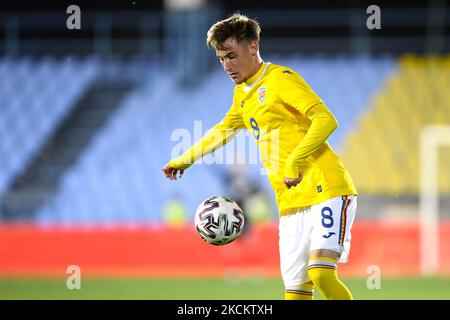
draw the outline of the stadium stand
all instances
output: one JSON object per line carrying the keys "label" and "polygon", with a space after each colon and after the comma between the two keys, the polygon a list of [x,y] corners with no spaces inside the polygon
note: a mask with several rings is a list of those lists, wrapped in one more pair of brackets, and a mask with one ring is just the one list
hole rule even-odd
{"label": "stadium stand", "polygon": [[[204,166],[194,165],[181,181],[173,182],[165,179],[161,173],[162,166],[169,160],[173,148],[178,144],[177,134],[188,133],[188,147],[225,115],[231,101],[233,85],[221,70],[214,71],[197,89],[182,91],[171,75],[160,70],[152,73],[150,77],[130,94],[109,120],[106,126],[100,130],[90,145],[83,151],[75,165],[67,171],[61,181],[59,190],[52,200],[37,212],[36,220],[43,224],[58,223],[62,224],[125,223],[162,222],[161,214],[165,202],[176,195],[181,196],[192,217],[198,202],[214,194],[226,194],[227,190],[222,180],[226,165]],[[331,141],[332,146],[339,145],[342,138],[361,114],[379,85],[393,71],[394,61],[391,57],[378,58],[358,57],[305,57],[297,56],[289,59],[271,58],[271,62],[289,66],[298,71],[310,84],[334,112],[340,123],[340,127]],[[270,190],[265,176],[260,175],[260,165],[250,165],[249,170],[265,190]],[[194,121],[202,121],[201,132],[195,134]]]}
{"label": "stadium stand", "polygon": [[[421,128],[428,124],[450,124],[449,104],[450,98],[450,56],[436,57],[405,56],[399,60],[397,69],[384,84],[382,89],[370,102],[365,112],[355,126],[350,127],[351,131],[342,150],[343,160],[350,171],[360,192],[370,194],[396,196],[406,196],[417,195],[419,188],[420,167],[419,160],[419,145]],[[439,174],[438,189],[440,194],[450,194],[450,173],[444,163],[450,163],[450,153],[448,148],[441,148],[439,157],[438,176]]]}
{"label": "stadium stand", "polygon": [[4,195],[13,182],[22,172],[32,158],[36,155],[59,124],[70,111],[76,101],[98,73],[98,63],[96,59],[78,60],[68,57],[63,60],[56,60],[50,57],[46,57],[35,60],[27,57],[15,58],[5,56],[0,59],[0,155],[0,198]]}

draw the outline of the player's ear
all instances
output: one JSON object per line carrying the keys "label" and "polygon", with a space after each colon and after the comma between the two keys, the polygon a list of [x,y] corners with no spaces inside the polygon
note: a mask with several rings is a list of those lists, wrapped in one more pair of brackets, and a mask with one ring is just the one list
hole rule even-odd
{"label": "player's ear", "polygon": [[256,56],[258,52],[259,48],[259,45],[257,41],[256,40],[252,40],[251,42],[250,40],[249,46],[250,52],[252,56]]}

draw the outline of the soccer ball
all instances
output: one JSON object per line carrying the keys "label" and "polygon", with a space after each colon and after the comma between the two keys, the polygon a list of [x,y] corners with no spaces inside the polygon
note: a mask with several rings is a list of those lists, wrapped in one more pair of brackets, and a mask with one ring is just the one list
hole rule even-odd
{"label": "soccer ball", "polygon": [[213,196],[202,202],[198,207],[195,213],[194,221],[197,232],[203,240],[212,245],[225,245],[235,240],[242,232],[244,226],[245,220],[243,212],[236,202],[229,198],[224,196]]}

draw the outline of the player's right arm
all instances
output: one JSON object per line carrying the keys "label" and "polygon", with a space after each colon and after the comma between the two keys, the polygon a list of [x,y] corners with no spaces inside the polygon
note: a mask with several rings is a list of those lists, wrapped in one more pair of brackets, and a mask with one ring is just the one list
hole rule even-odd
{"label": "player's right arm", "polygon": [[232,106],[220,123],[216,125],[200,140],[184,153],[180,156],[174,159],[170,160],[170,162],[164,166],[162,170],[166,177],[172,180],[176,180],[178,173],[180,178],[186,169],[190,167],[194,162],[223,146],[235,136],[239,130],[245,127],[238,109],[237,109],[234,104]]}

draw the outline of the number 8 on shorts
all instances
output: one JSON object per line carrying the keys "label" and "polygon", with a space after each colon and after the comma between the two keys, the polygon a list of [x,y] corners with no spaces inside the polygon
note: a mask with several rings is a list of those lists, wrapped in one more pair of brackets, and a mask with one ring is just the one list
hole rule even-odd
{"label": "number 8 on shorts", "polygon": [[336,251],[341,253],[340,262],[347,262],[350,246],[351,234],[350,232],[353,222],[356,209],[357,196],[343,196],[333,198],[311,207],[311,211],[314,217],[310,251],[318,249],[326,249]]}

